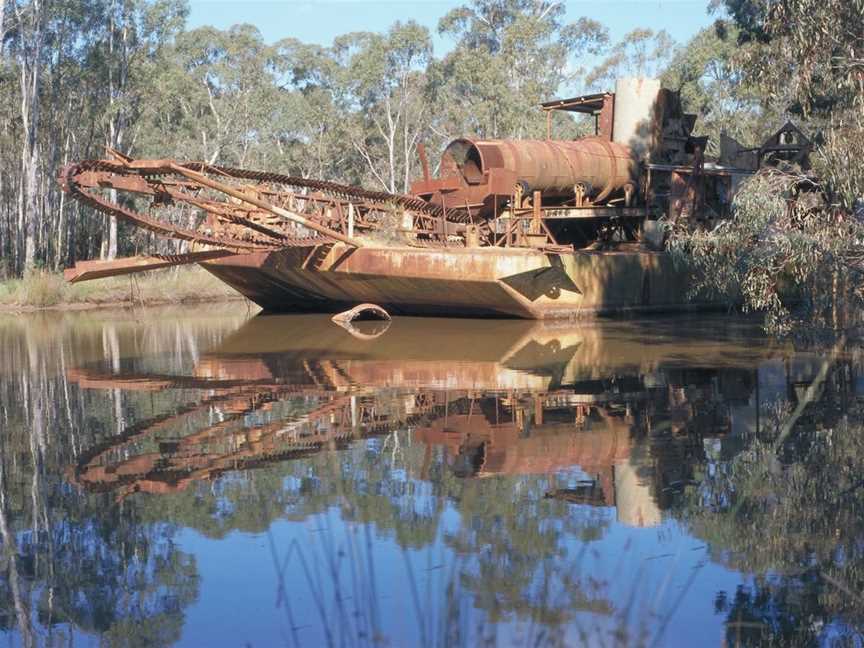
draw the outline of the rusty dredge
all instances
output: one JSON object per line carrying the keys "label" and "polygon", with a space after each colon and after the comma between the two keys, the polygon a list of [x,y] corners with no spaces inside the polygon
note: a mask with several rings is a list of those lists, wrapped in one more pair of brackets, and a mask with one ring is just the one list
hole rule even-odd
{"label": "rusty dredge", "polygon": [[[173,160],[135,160],[111,151],[111,159],[79,162],[64,169],[60,180],[65,191],[84,204],[161,237],[188,242],[184,254],[79,262],[66,276],[74,282],[186,264],[197,263],[266,310],[276,312],[337,312],[367,301],[381,305],[391,313],[545,318],[689,308],[687,273],[675,267],[663,247],[661,221],[702,228],[726,217],[738,181],[777,159],[804,163],[810,143],[789,123],[760,148],[744,149],[727,137],[721,144],[721,160],[708,162],[704,155],[707,139],[692,136],[696,116],[684,113],[677,95],[649,79],[621,79],[612,92],[546,102],[547,140],[454,140],[445,150],[434,179],[421,147],[422,178],[413,184],[412,195],[394,195],[320,180]],[[553,139],[553,110],[593,115],[595,135],[571,141]],[[189,228],[178,227],[156,217],[162,207],[187,207]],[[147,214],[129,206],[144,202],[148,201]]]}

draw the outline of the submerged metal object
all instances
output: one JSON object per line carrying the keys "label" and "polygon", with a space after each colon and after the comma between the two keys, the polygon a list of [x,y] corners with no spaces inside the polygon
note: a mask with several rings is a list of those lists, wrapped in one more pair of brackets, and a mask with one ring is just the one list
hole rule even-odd
{"label": "submerged metal object", "polygon": [[346,311],[334,315],[331,319],[334,323],[347,324],[357,320],[377,320],[390,321],[391,318],[387,311],[376,304],[364,303],[356,306]]}

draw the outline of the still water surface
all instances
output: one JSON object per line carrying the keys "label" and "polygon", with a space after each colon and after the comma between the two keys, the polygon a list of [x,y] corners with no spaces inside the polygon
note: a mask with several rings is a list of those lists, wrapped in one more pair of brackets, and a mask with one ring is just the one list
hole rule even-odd
{"label": "still water surface", "polygon": [[251,316],[233,305],[222,308],[0,317],[0,640],[11,645],[363,646],[502,645],[674,646],[861,645],[864,532],[860,362],[793,350],[762,337],[754,324],[724,317],[575,324],[405,318],[343,330],[323,316]]}

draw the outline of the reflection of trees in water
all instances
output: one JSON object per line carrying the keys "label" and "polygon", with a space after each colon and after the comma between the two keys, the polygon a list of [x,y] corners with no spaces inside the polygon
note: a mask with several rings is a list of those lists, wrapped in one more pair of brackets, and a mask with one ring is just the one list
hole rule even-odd
{"label": "reflection of trees in water", "polygon": [[[357,577],[370,597],[374,590],[362,538],[328,536],[327,516],[334,512],[352,529],[371,529],[376,537],[392,538],[405,551],[427,551],[439,536],[455,554],[455,563],[441,567],[449,575],[445,590],[436,593],[436,603],[448,600],[460,601],[470,594],[481,617],[491,623],[509,619],[527,620],[547,629],[562,628],[581,610],[611,615],[612,605],[604,599],[601,585],[578,578],[583,554],[568,555],[567,538],[600,539],[612,518],[608,510],[572,507],[561,501],[543,498],[549,487],[548,477],[504,476],[473,480],[459,479],[449,467],[443,450],[435,448],[430,462],[427,445],[415,442],[408,431],[394,430],[386,435],[359,442],[338,453],[320,453],[221,478],[215,483],[200,482],[170,496],[138,496],[124,502],[140,511],[143,519],[153,523],[166,519],[218,539],[235,529],[262,534],[278,519],[298,521],[317,519],[321,528],[309,546],[294,548],[294,559],[319,556],[321,562],[338,564],[338,580],[330,574],[321,577],[327,582],[313,582],[312,590],[334,590]],[[460,531],[443,535],[442,514],[451,506],[464,522]],[[349,626],[338,627],[338,614],[334,611],[332,632],[347,632]],[[380,604],[368,599],[358,603],[369,608]],[[359,563],[349,566],[342,553]],[[419,623],[433,623],[424,614]],[[406,563],[406,577],[413,568]],[[426,628],[431,637],[436,629]]]}
{"label": "reflection of trees in water", "polygon": [[[436,452],[431,466],[427,466],[426,446],[412,441],[410,433],[400,431],[399,452],[391,455],[393,440],[375,439],[351,447],[337,454],[323,453],[247,473],[243,479],[222,479],[214,490],[206,483],[167,498],[145,497],[139,503],[156,519],[165,515],[205,533],[222,534],[233,528],[266,531],[275,519],[317,520],[320,528],[308,546],[293,548],[293,558],[311,561],[317,555],[321,563],[338,565],[334,573],[326,572],[310,585],[311,590],[337,592],[356,579],[370,598],[376,592],[361,531],[358,535],[338,536],[325,520],[334,510],[351,529],[370,529],[376,538],[391,538],[405,551],[420,551],[419,557],[399,571],[407,578],[420,578],[424,554],[442,533],[445,506],[456,510],[463,522],[459,531],[442,535],[444,544],[455,552],[454,563],[439,566],[445,575],[440,590],[434,591],[434,604],[445,611],[424,610],[417,620],[429,636],[449,637],[454,613],[460,623],[493,624],[503,620],[531,621],[539,629],[560,635],[578,612],[613,613],[612,604],[604,598],[604,586],[579,577],[584,554],[569,555],[566,541],[572,536],[599,540],[611,519],[610,512],[586,507],[575,510],[564,502],[543,498],[550,484],[546,478],[520,476],[467,480],[456,477],[446,464],[443,452]],[[350,633],[350,625],[340,626],[336,603],[329,619],[333,633]],[[357,602],[366,618],[383,602],[368,598]],[[476,611],[463,609],[468,596]]]}
{"label": "reflection of trees in water", "polygon": [[[841,361],[832,367],[816,401],[807,405],[792,432],[778,449],[776,440],[793,407],[779,407],[765,419],[760,433],[749,439],[744,450],[730,459],[712,464],[701,484],[688,492],[680,512],[693,534],[707,541],[714,559],[736,570],[757,575],[751,581],[734,592],[719,592],[715,609],[727,618],[727,639],[731,645],[754,646],[782,645],[813,646],[836,640],[843,645],[860,645],[864,624],[864,478],[864,403],[851,392],[852,366]],[[804,392],[801,384],[790,383],[789,394],[792,406]]]}
{"label": "reflection of trees in water", "polygon": [[[369,538],[390,537],[405,553],[405,578],[422,578],[423,552],[442,545],[453,562],[441,568],[432,612],[419,604],[418,622],[429,643],[467,641],[466,626],[511,621],[526,622],[549,643],[561,643],[585,611],[614,627],[627,610],[615,610],[607,584],[587,577],[586,552],[599,546],[614,518],[615,488],[580,490],[586,476],[600,484],[599,470],[576,478],[575,486],[552,480],[557,464],[579,462],[555,456],[542,470],[529,448],[566,449],[560,438],[616,428],[637,443],[627,457],[648,498],[664,509],[680,502],[677,493],[704,473],[704,434],[726,435],[732,402],[747,402],[754,387],[750,370],[656,370],[650,375],[601,376],[566,388],[590,404],[580,415],[556,395],[538,419],[536,394],[505,406],[481,395],[435,398],[433,393],[377,388],[363,392],[375,429],[350,431],[290,456],[267,444],[234,463],[230,459],[287,423],[339,397],[273,391],[262,396],[260,378],[213,386],[220,373],[188,375],[198,353],[185,334],[158,348],[186,349],[176,354],[122,357],[123,338],[102,331],[87,358],[65,358],[57,347],[22,349],[12,365],[27,368],[11,379],[0,377],[0,393],[13,432],[3,439],[3,465],[9,482],[3,512],[14,532],[16,551],[4,553],[0,570],[18,575],[0,585],[5,628],[24,622],[44,633],[53,624],[65,624],[121,642],[166,643],[179,636],[185,607],[198,595],[194,560],[175,549],[175,528],[190,527],[213,539],[237,530],[268,535],[275,520],[312,521],[321,531],[304,546],[273,547],[276,573],[290,554],[328,566],[308,582],[309,591],[336,593],[321,622],[330,632],[347,638],[359,628],[373,637],[382,602],[376,585]],[[825,608],[824,620],[838,619],[839,601],[829,610],[827,600],[842,591],[828,577],[855,591],[858,582],[847,573],[802,572],[808,533],[831,545],[831,535],[818,525],[802,532],[802,553],[785,574],[760,581],[716,603],[736,632],[763,633],[753,624],[777,625],[771,637],[785,637],[817,603]],[[722,544],[755,560],[731,564],[741,569],[778,570],[774,551],[760,545],[768,525],[761,519],[750,532],[753,545],[739,545],[742,526],[760,511],[758,498],[784,491],[755,463],[722,485],[723,469],[699,491],[718,500],[719,517],[693,515],[689,522],[724,557]],[[130,489],[118,505],[116,490],[87,495],[73,490],[58,477],[63,469],[98,455],[107,468],[150,456],[147,471],[123,476],[132,483],[141,476],[168,487],[158,496]],[[116,386],[88,390],[66,381],[67,369],[82,366],[104,367],[105,376],[152,384],[141,392]],[[450,423],[433,430],[451,435],[457,418],[472,420],[452,448],[420,440],[418,429],[431,430],[445,403]],[[278,389],[306,374],[295,358],[279,355]],[[793,438],[783,473],[821,446]],[[210,453],[221,460],[195,476],[183,467],[184,456],[209,461]],[[819,462],[842,466],[842,459],[824,451],[810,460],[814,480]],[[136,428],[188,410],[152,435]],[[154,481],[151,469],[188,478],[179,489],[177,481]],[[526,459],[536,474],[502,471]],[[751,488],[754,495],[732,511],[741,487]],[[356,534],[336,538],[332,517]],[[287,586],[278,600],[285,610],[292,587]],[[853,534],[843,552],[854,557]],[[482,434],[472,416],[487,419]],[[478,459],[472,470],[458,461]],[[546,496],[557,489],[570,499]],[[273,370],[273,363],[245,367]]]}
{"label": "reflection of trees in water", "polygon": [[[599,469],[611,471],[621,451],[630,452],[629,437],[634,429],[642,437],[652,425],[657,464],[650,471],[663,486],[693,472],[678,465],[699,459],[691,421],[711,421],[712,430],[726,419],[716,411],[715,373],[704,375],[675,378],[687,388],[661,384],[648,389],[638,376],[581,383],[574,393],[591,395],[592,411],[574,428],[574,411],[565,394],[550,396],[549,410],[541,414],[536,396],[466,396],[379,389],[355,401],[374,427],[353,429],[332,405],[347,400],[344,396],[281,393],[279,385],[232,385],[247,395],[238,401],[230,390],[218,397],[207,391],[212,406],[234,403],[213,422],[177,389],[180,416],[159,432],[171,442],[151,438],[135,425],[78,454],[87,467],[100,470],[91,459],[136,467],[125,484],[106,482],[105,487],[131,493],[127,486],[140,478],[166,486],[167,497],[137,496],[125,501],[153,525],[165,519],[219,539],[234,529],[265,533],[276,519],[324,521],[335,510],[343,522],[392,538],[405,550],[429,549],[439,537],[456,556],[436,601],[448,601],[464,619],[474,613],[481,622],[526,621],[559,643],[582,611],[608,617],[616,612],[606,594],[606,584],[583,577],[585,552],[593,540],[601,540],[614,514],[608,509],[572,505],[546,496],[555,486],[550,474],[583,458]],[[312,426],[301,438],[331,440],[287,461],[279,445],[260,445],[261,460],[251,466],[247,449],[265,438],[259,431],[280,431],[299,418]],[[341,552],[363,561],[363,547],[347,550],[346,540],[316,537],[308,546],[296,548],[296,554],[330,552],[319,560],[342,566],[330,572],[331,583],[309,583],[312,590],[338,589],[349,576]],[[482,478],[465,479],[453,455],[427,438],[452,437],[459,424],[464,423],[457,451],[492,442]],[[175,481],[171,474],[183,474],[186,457],[203,460],[210,470],[191,480]],[[443,511],[451,507],[459,515],[460,529],[442,534]],[[362,604],[375,608],[374,575],[361,585],[368,596]],[[167,381],[165,374],[152,378],[133,371],[122,381]],[[219,460],[217,472],[208,457],[243,457],[232,465]],[[326,625],[340,628],[342,609],[338,606]],[[427,442],[420,444],[408,428],[424,429]],[[352,572],[362,577],[375,569],[355,564]],[[645,455],[637,466],[643,473],[651,457]],[[313,412],[327,413],[325,427],[314,427],[323,420]],[[470,600],[475,611],[466,613],[462,601]],[[319,452],[327,447],[342,447],[339,453]],[[211,440],[210,429],[218,430],[220,440]],[[223,441],[237,433],[238,445]],[[629,402],[629,398],[648,399],[648,403]],[[422,413],[408,415],[423,403]],[[310,429],[326,430],[318,438]],[[294,443],[290,434],[282,443]]]}
{"label": "reflection of trees in water", "polygon": [[[581,576],[591,540],[601,540],[612,518],[611,512],[585,507],[573,508],[558,500],[543,498],[551,483],[543,477],[493,477],[493,478],[455,482],[451,494],[465,523],[444,541],[459,554],[473,557],[465,565],[460,578],[461,587],[473,593],[475,606],[484,611],[492,623],[509,619],[529,620],[554,633],[573,621],[578,613],[588,611],[609,616],[614,610],[611,602],[605,598],[605,586]],[[574,556],[572,538],[579,538],[584,542]]]}
{"label": "reflection of trees in water", "polygon": [[[544,626],[564,626],[579,609],[611,614],[611,604],[603,599],[599,586],[582,582],[578,577],[581,556],[568,556],[565,543],[568,538],[600,539],[612,516],[598,508],[574,509],[564,502],[544,497],[550,487],[549,477],[499,476],[473,480],[460,479],[449,465],[444,449],[417,442],[405,428],[404,395],[381,392],[375,397],[375,419],[390,421],[390,429],[381,436],[368,436],[337,454],[322,452],[220,479],[214,486],[201,482],[168,498],[144,498],[138,501],[156,521],[167,514],[176,522],[217,538],[234,529],[263,533],[278,518],[301,521],[337,511],[344,523],[374,528],[376,536],[392,537],[403,550],[424,550],[432,545],[441,532],[444,509],[451,506],[463,521],[462,530],[444,535],[444,543],[457,553],[457,584],[463,593],[472,593],[477,608],[493,623],[505,619],[527,619]],[[361,440],[365,434],[358,430],[354,435]],[[459,410],[451,405],[451,414]]]}
{"label": "reflection of trees in water", "polygon": [[83,497],[64,482],[58,465],[14,464],[23,457],[14,451],[19,436],[12,433],[5,440],[2,454],[3,476],[0,521],[8,533],[3,533],[3,557],[0,568],[7,577],[0,593],[2,610],[16,610],[16,618],[0,617],[4,630],[17,625],[23,636],[45,637],[55,634],[64,635],[72,628],[84,633],[98,633],[111,645],[167,645],[180,638],[184,608],[197,598],[198,580],[193,557],[179,551],[173,539],[175,527],[169,523],[143,524],[136,506],[113,506],[109,497],[103,495]]}
{"label": "reflection of trees in water", "polygon": [[126,352],[143,353],[163,348],[166,336],[176,340],[175,353],[161,362],[178,371],[197,355],[197,343],[220,336],[217,326],[193,338],[175,323],[157,322],[141,335],[127,322],[65,327],[54,314],[21,322],[4,321],[0,329],[0,536],[0,631],[18,630],[23,646],[70,642],[72,633],[98,634],[106,645],[170,645],[180,639],[186,607],[198,597],[198,577],[194,557],[180,551],[175,542],[176,526],[170,522],[146,522],[136,504],[115,506],[111,495],[87,495],[71,487],[64,477],[65,467],[85,447],[113,434],[127,421],[172,404],[178,396],[158,393],[135,399],[118,390],[106,393],[83,390],[67,381],[66,370],[79,364],[95,362],[122,369],[121,345]]}

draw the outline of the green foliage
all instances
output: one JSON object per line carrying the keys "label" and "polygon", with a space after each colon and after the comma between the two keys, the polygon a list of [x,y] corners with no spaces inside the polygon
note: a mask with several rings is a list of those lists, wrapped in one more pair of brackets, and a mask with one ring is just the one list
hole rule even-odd
{"label": "green foliage", "polygon": [[861,48],[864,43],[864,0],[827,0],[823,2],[808,0],[726,0],[725,6],[741,28],[739,41],[752,43],[742,49],[742,67],[749,77],[766,89],[789,101],[791,109],[804,115],[834,112],[861,105],[864,100],[864,78],[861,74]]}
{"label": "green foliage", "polygon": [[[745,184],[735,200],[733,221],[721,224],[712,232],[677,232],[671,247],[699,270],[701,280],[697,287],[727,294],[742,293],[745,308],[766,312],[769,329],[791,331],[797,323],[799,332],[823,327],[835,330],[851,325],[863,305],[860,291],[864,234],[860,208],[864,195],[864,161],[860,144],[864,139],[864,77],[860,72],[860,54],[864,38],[863,0],[816,2],[805,0],[727,0],[722,3],[733,23],[719,22],[720,31],[713,36],[704,32],[677,56],[666,77],[679,84],[687,101],[704,115],[718,114],[720,127],[729,120],[742,119],[741,125],[750,123],[753,117],[764,121],[772,115],[797,115],[803,130],[811,133],[817,145],[812,157],[813,173],[790,168],[791,175],[771,172],[759,175]],[[711,92],[731,98],[733,110],[727,114],[704,106],[709,86]],[[706,85],[706,68],[718,71],[711,86]],[[794,304],[801,306],[793,318],[790,308]],[[733,37],[738,48],[729,50]]]}
{"label": "green foliage", "polygon": [[[735,301],[741,296],[745,310],[765,312],[768,328],[779,333],[790,332],[795,324],[805,319],[812,326],[820,323],[829,328],[841,326],[837,309],[860,305],[860,295],[855,286],[860,275],[861,243],[864,232],[864,224],[825,207],[821,187],[808,178],[776,171],[765,171],[744,182],[734,201],[734,219],[722,222],[714,230],[677,231],[670,242],[671,250],[681,262],[690,264],[696,272],[694,289]],[[797,306],[795,318],[789,308]]]}
{"label": "green foliage", "polygon": [[209,301],[239,298],[238,293],[200,268],[176,268],[139,275],[132,280],[128,277],[114,277],[94,283],[69,284],[59,274],[42,271],[36,271],[22,279],[15,279],[0,283],[0,307],[26,309],[52,307],[71,307],[104,305],[109,306],[134,302],[139,305]]}
{"label": "green foliage", "polygon": [[489,138],[544,137],[546,119],[536,105],[552,97],[564,85],[574,85],[585,72],[578,64],[579,56],[600,54],[608,42],[608,30],[599,23],[584,17],[572,23],[565,23],[565,8],[562,3],[513,0],[503,2],[477,1],[450,11],[439,23],[439,33],[455,39],[455,48],[429,71],[434,77],[434,98],[438,107],[435,131],[450,138],[467,133]]}
{"label": "green foliage", "polygon": [[749,586],[740,587],[733,595],[720,591],[714,608],[728,619],[727,634],[730,643],[751,646],[822,646],[824,627],[833,624],[832,639],[842,645],[856,635],[862,621],[861,599],[854,593],[864,576],[864,555],[861,547],[864,471],[860,399],[849,406],[843,396],[844,373],[850,368],[844,361],[832,367],[820,398],[809,404],[788,440],[778,449],[776,441],[789,416],[788,408],[778,407],[765,413],[759,435],[747,439],[747,448],[729,460],[717,463],[698,486],[691,487],[678,512],[693,534],[710,544],[712,558],[732,569],[757,575]]}
{"label": "green foliage", "polygon": [[861,144],[864,133],[864,112],[852,110],[848,114],[835,116],[824,134],[822,142],[812,157],[814,171],[829,189],[832,204],[837,205],[845,214],[855,214],[856,219],[860,219],[864,205],[864,157]]}
{"label": "green foliage", "polygon": [[670,35],[665,30],[655,31],[651,29],[637,28],[626,34],[621,41],[613,46],[604,60],[592,70],[586,78],[586,84],[598,90],[608,89],[619,78],[625,76],[659,76],[672,55],[674,43]]}
{"label": "green foliage", "polygon": [[732,25],[719,21],[713,26],[702,30],[685,45],[677,49],[662,77],[663,86],[679,92],[684,109],[698,115],[697,132],[710,137],[708,154],[717,155],[722,132],[744,143],[762,142],[770,134],[778,119],[769,106],[765,105],[759,93],[745,82],[741,70],[734,64],[738,46],[738,30]]}

